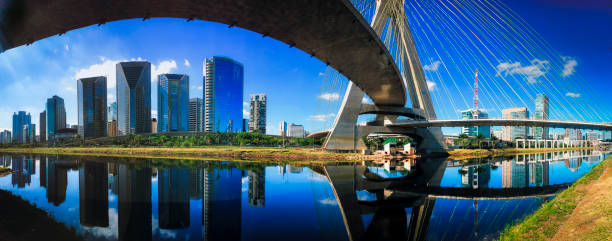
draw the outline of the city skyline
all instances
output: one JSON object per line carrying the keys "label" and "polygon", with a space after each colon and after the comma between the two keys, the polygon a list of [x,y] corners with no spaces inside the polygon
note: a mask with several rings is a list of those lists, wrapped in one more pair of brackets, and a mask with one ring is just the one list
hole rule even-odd
{"label": "city skyline", "polygon": [[[251,93],[266,92],[273,102],[268,114],[268,133],[278,133],[277,123],[282,120],[303,123],[307,130],[315,131],[333,120],[334,111],[316,112],[313,103],[319,100],[335,100],[336,105],[343,93],[321,93],[319,88],[304,88],[320,81],[325,70],[325,64],[296,49],[289,49],[285,44],[249,31],[237,28],[228,29],[225,25],[215,23],[198,21],[190,23],[174,19],[152,19],[147,21],[131,20],[111,22],[99,27],[91,26],[72,31],[62,36],[56,36],[39,41],[32,44],[7,51],[0,56],[0,68],[2,83],[16,90],[3,96],[9,100],[0,109],[0,114],[7,116],[20,109],[33,114],[41,112],[40,100],[54,94],[61,96],[66,100],[67,118],[69,124],[77,124],[76,107],[76,77],[91,77],[90,73],[99,73],[111,63],[133,59],[149,60],[152,64],[152,75],[167,72],[187,74],[196,78],[201,77],[200,65],[206,56],[221,55],[233,58],[246,65],[244,99]],[[555,28],[547,28],[550,24],[540,16],[529,15],[535,10],[527,7],[523,4],[509,2],[510,6],[514,8],[545,36],[554,36],[548,39],[566,55],[575,57],[577,62],[576,71],[587,69],[583,76],[589,77],[593,86],[604,86],[609,74],[595,71],[607,57],[595,54],[593,47],[602,45],[597,42],[585,46],[586,56],[577,56],[580,52],[572,49],[572,43],[557,37],[562,31]],[[553,6],[547,3],[533,3],[549,17],[565,21],[560,15],[573,10],[581,16],[591,13],[592,17],[570,24],[574,31],[591,33],[596,30],[590,27],[582,30],[576,26],[596,17],[609,19],[609,13],[599,11],[595,7],[582,6],[579,12],[566,6]],[[157,40],[150,36],[164,28],[174,31],[192,33],[175,46],[168,41]],[[115,81],[112,73],[105,73],[109,78],[109,104],[115,100]],[[193,83],[190,87],[190,97],[200,97],[200,85]],[[0,129],[11,129],[10,120],[1,120]],[[423,56],[423,65],[432,67],[435,61]],[[576,101],[588,101],[588,97],[574,92]],[[48,67],[33,69],[43,65],[41,61],[52,62]],[[139,46],[134,48],[134,43],[127,43],[126,38],[132,38]],[[202,32],[211,32],[217,35],[204,37]],[[585,41],[599,41],[594,39],[581,39]],[[152,103],[154,114],[157,105]],[[206,44],[196,43],[204,39]],[[25,59],[34,60],[26,64]],[[99,46],[91,51],[91,46]],[[29,87],[29,92],[21,91]],[[154,103],[156,93],[152,93]],[[37,120],[33,120],[33,124],[39,124]],[[195,48],[199,51],[186,51]],[[276,85],[284,87],[282,91]],[[294,109],[304,110],[298,113]],[[24,93],[29,93],[26,100]],[[573,40],[580,37],[572,36]],[[527,107],[533,112],[532,106]],[[461,131],[455,127],[455,132]]]}

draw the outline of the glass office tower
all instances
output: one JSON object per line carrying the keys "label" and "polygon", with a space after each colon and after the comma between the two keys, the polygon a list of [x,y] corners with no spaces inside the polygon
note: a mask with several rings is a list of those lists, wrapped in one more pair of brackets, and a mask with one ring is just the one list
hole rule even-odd
{"label": "glass office tower", "polygon": [[132,62],[121,62],[116,65],[117,97],[117,123],[118,135],[136,134],[143,133],[151,133],[151,63],[144,61],[134,61]]}
{"label": "glass office tower", "polygon": [[203,93],[205,105],[204,108],[205,121],[204,122],[206,132],[232,132],[236,133],[242,130],[242,119],[243,92],[244,80],[243,75],[244,69],[242,64],[228,58],[215,56],[211,58],[206,59],[204,65],[204,88]]}
{"label": "glass office tower", "polygon": [[178,74],[162,74],[158,76],[158,110],[157,127],[158,133],[171,132],[187,132],[189,129],[189,76]]}
{"label": "glass office tower", "polygon": [[24,133],[23,129],[25,125],[30,126],[31,124],[31,116],[30,114],[25,112],[26,111],[19,111],[18,113],[14,113],[13,117],[12,132],[12,140],[18,143],[22,143],[24,138],[24,136],[28,133]]}
{"label": "glass office tower", "polygon": [[58,130],[66,128],[66,112],[63,98],[62,98],[55,95],[51,98],[47,99],[46,108],[46,123],[47,127],[46,129],[47,133],[46,136],[48,141],[54,139],[55,134]]}
{"label": "glass office tower", "polygon": [[78,132],[82,139],[103,137],[107,135],[107,78],[99,75],[98,77],[84,78],[77,80],[78,114]]}
{"label": "glass office tower", "polygon": [[[503,132],[502,140],[507,141],[513,141],[518,138],[528,138],[528,127],[522,126],[505,126],[501,128]],[[529,119],[529,112],[526,107],[522,107],[518,108],[510,108],[502,110],[502,119],[516,119],[525,120]]]}
{"label": "glass office tower", "polygon": [[[549,98],[544,94],[538,94],[535,103],[535,117],[533,117],[537,120],[548,120],[549,118]],[[549,128],[538,127],[534,127],[533,132],[534,138],[539,140],[542,139],[549,139]]]}

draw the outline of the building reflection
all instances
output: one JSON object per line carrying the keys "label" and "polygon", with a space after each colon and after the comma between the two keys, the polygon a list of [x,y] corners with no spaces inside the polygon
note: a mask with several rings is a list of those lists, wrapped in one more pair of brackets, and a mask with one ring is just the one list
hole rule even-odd
{"label": "building reflection", "polygon": [[158,199],[159,227],[162,229],[183,229],[189,227],[190,223],[189,187],[190,177],[190,171],[186,168],[167,168],[158,170]]}
{"label": "building reflection", "polygon": [[226,169],[205,169],[204,184],[204,193],[202,201],[203,217],[202,223],[204,232],[204,240],[241,240],[241,183],[242,175],[241,170],[234,168],[228,168]]}
{"label": "building reflection", "polygon": [[116,163],[111,163],[108,163],[108,172],[109,170],[108,180],[109,188],[113,194],[118,195],[118,175],[119,165]]}
{"label": "building reflection", "polygon": [[108,202],[108,164],[101,162],[91,162],[85,161],[79,169],[79,201],[80,223],[85,226],[96,227],[109,227]]}
{"label": "building reflection", "polygon": [[201,168],[193,168],[189,169],[189,195],[190,199],[196,200],[201,199],[203,194],[204,176],[204,170]]}
{"label": "building reflection", "polygon": [[39,178],[41,187],[47,187],[47,161],[48,157],[44,156],[40,158],[39,165],[39,171],[40,177]]}
{"label": "building reflection", "polygon": [[491,174],[491,164],[485,164],[483,165],[463,167],[460,170],[462,182],[462,186],[475,189],[482,188],[487,188],[490,180]]}
{"label": "building reflection", "polygon": [[47,160],[47,164],[46,168],[47,174],[47,190],[46,194],[47,200],[57,206],[64,202],[66,198],[67,180],[67,168],[61,165],[61,163],[57,160]]}
{"label": "building reflection", "polygon": [[27,158],[24,156],[17,156],[13,158],[12,157],[11,168],[13,172],[11,179],[13,186],[17,186],[19,188],[23,188],[27,185],[30,185],[31,181],[31,175],[35,174],[36,169],[35,164],[31,157]]}
{"label": "building reflection", "polygon": [[248,205],[256,207],[265,207],[265,167],[262,167],[251,170],[247,170],[249,182],[248,197]]}
{"label": "building reflection", "polygon": [[152,170],[150,167],[150,160],[139,160],[140,165],[144,162],[143,166],[137,166],[119,164],[118,171],[118,177],[116,180],[118,188],[118,234],[119,240],[152,240],[152,215],[151,192],[151,180]]}

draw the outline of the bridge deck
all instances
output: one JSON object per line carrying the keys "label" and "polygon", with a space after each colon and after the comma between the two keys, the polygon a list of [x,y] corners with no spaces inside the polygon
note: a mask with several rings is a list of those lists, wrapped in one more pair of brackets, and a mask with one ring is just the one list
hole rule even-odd
{"label": "bridge deck", "polygon": [[415,128],[436,127],[452,127],[475,126],[526,126],[539,127],[560,128],[585,129],[607,131],[612,131],[612,124],[608,123],[581,122],[573,121],[549,120],[529,120],[507,119],[469,119],[465,120],[431,120],[425,121],[403,120],[396,120],[386,123],[385,126],[392,127],[411,127]]}

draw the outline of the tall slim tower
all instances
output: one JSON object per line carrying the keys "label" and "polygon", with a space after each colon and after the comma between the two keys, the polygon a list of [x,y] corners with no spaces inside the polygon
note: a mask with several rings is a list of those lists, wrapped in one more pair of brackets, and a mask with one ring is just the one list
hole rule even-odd
{"label": "tall slim tower", "polygon": [[158,76],[158,108],[157,127],[158,133],[171,132],[187,132],[189,128],[189,76],[177,74],[162,74]]}
{"label": "tall slim tower", "polygon": [[203,121],[204,117],[203,104],[203,99],[199,98],[193,98],[189,99],[189,132],[201,132],[204,130]]}
{"label": "tall slim tower", "polygon": [[121,62],[116,65],[117,96],[118,128],[118,135],[136,134],[143,133],[151,133],[151,63],[144,61],[135,61],[133,62]]}
{"label": "tall slim tower", "polygon": [[244,80],[243,76],[244,68],[242,64],[229,58],[216,56],[205,60],[204,65],[204,88],[203,92],[204,100],[204,123],[206,132],[240,132],[242,128],[242,118],[243,92]]}
{"label": "tall slim tower", "polygon": [[66,128],[66,112],[64,104],[64,100],[58,96],[55,95],[51,98],[47,99],[46,108],[46,122],[47,126],[46,128],[47,133],[46,135],[48,141],[54,139],[55,134],[58,130]]}
{"label": "tall slim tower", "polygon": [[250,111],[249,132],[259,132],[265,134],[266,132],[266,119],[267,99],[266,94],[251,94],[250,97]]}
{"label": "tall slim tower", "polygon": [[78,98],[78,133],[83,139],[88,138],[95,138],[107,136],[107,79],[103,76],[98,77],[84,78],[78,80],[77,84]]}
{"label": "tall slim tower", "polygon": [[40,142],[46,142],[46,111],[44,111],[40,113],[39,118],[39,138]]}
{"label": "tall slim tower", "polygon": [[[535,114],[534,118],[537,120],[548,120],[549,118],[549,98],[544,94],[538,94],[536,98],[535,105]],[[549,139],[549,128],[538,127],[534,127],[533,132],[534,138],[539,140],[544,139],[544,140]]]}

